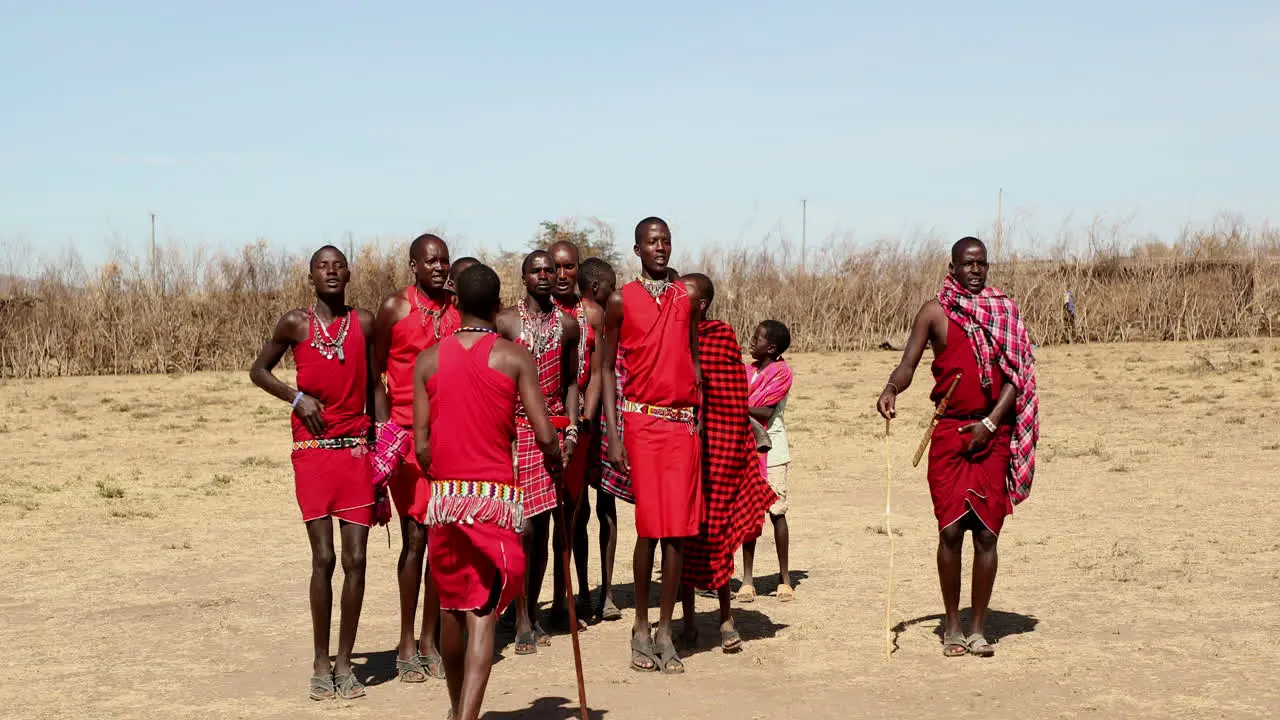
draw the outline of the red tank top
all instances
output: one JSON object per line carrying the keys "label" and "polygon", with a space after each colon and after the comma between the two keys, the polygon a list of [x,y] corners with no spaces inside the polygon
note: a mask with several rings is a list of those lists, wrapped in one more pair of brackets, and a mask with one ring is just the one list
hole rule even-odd
{"label": "red tank top", "polygon": [[936,383],[930,397],[936,405],[944,396],[957,373],[963,375],[950,399],[944,416],[959,418],[979,418],[985,416],[994,406],[1003,385],[1003,374],[998,371],[993,374],[991,387],[985,389],[981,386],[979,370],[973,347],[964,329],[948,317],[948,329],[945,349],[935,355],[931,368]]}
{"label": "red tank top", "polygon": [[625,398],[632,401],[661,407],[680,408],[698,406],[698,395],[690,345],[692,299],[682,283],[676,282],[669,285],[658,303],[637,279],[622,287],[623,319],[619,337],[619,346],[627,371],[624,387]]}
{"label": "red tank top", "polygon": [[[308,332],[305,341],[294,346],[292,351],[297,371],[296,383],[299,390],[320,401],[326,407],[323,414],[324,430],[320,437],[329,438],[364,436],[370,425],[370,418],[367,412],[367,370],[366,341],[357,311],[349,308],[347,316],[337,317],[325,330],[329,339],[337,340],[344,317],[349,318],[349,324],[342,348],[342,360],[336,355],[331,359],[321,355],[319,350],[311,345],[316,334],[317,320],[308,309]],[[315,439],[297,415],[293,413],[291,420],[294,441]]]}
{"label": "red tank top", "polygon": [[577,321],[580,329],[579,344],[579,369],[578,382],[580,386],[580,392],[585,393],[585,388],[589,381],[590,371],[590,362],[595,343],[595,331],[588,319],[584,302],[579,298],[576,303],[571,304],[565,303],[557,299],[556,302],[564,312],[572,314]]}
{"label": "red tank top", "polygon": [[[386,366],[386,378],[388,397],[391,407],[391,421],[406,427],[413,425],[413,378],[416,359],[420,353],[438,342],[440,338],[449,336],[461,326],[461,316],[452,302],[446,301],[443,305],[432,300],[413,284],[402,290],[402,295],[410,305],[410,312],[392,327],[390,346]],[[436,317],[432,314],[439,314],[439,334],[436,333]]]}
{"label": "red tank top", "polygon": [[515,381],[489,366],[490,353],[497,339],[497,335],[487,334],[468,349],[454,336],[441,340],[436,370],[426,383],[430,404],[431,476],[443,480],[472,480],[514,484],[512,445],[515,436],[515,411],[518,395]]}

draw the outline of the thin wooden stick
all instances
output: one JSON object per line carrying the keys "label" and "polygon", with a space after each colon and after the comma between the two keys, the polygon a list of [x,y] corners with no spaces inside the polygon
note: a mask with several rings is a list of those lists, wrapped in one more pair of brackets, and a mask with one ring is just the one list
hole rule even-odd
{"label": "thin wooden stick", "polygon": [[884,440],[884,451],[886,471],[886,492],[885,525],[889,540],[889,559],[885,614],[885,657],[887,662],[891,659],[892,649],[892,641],[891,618],[894,563],[894,543],[893,530],[891,524],[891,506],[890,502],[892,477],[889,442],[890,430],[890,420],[886,418],[886,426]]}
{"label": "thin wooden stick", "polygon": [[[568,495],[567,489],[560,481],[561,495],[555,507],[556,521],[560,528],[563,544],[562,558],[564,565],[565,589],[567,596],[568,611],[580,709],[581,720],[589,720],[585,689],[582,658],[580,646],[572,574],[571,555],[573,531],[565,525],[564,505]],[[578,505],[572,515],[576,519]],[[585,493],[587,489],[585,483],[581,491]]]}

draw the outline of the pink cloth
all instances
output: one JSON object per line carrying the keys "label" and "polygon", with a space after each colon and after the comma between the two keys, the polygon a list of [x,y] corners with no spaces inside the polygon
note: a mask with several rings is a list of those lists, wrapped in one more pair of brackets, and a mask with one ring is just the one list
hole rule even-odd
{"label": "pink cloth", "polygon": [[[768,407],[776,405],[786,398],[792,386],[794,378],[793,372],[785,360],[779,359],[761,370],[753,364],[745,365],[749,386],[748,407]],[[763,476],[767,477],[767,453],[761,452],[759,456],[760,469]]]}

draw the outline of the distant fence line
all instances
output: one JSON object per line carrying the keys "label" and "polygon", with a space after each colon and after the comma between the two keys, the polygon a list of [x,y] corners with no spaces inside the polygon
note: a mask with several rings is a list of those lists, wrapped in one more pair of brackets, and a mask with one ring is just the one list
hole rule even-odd
{"label": "distant fence line", "polygon": [[[260,243],[231,256],[168,258],[154,266],[109,264],[90,273],[48,272],[39,280],[8,283],[7,296],[0,298],[0,376],[11,378],[95,374],[164,373],[246,369],[281,312],[311,302],[303,256],[268,253]],[[1017,300],[1034,342],[1043,346],[1068,342],[1169,341],[1272,335],[1280,321],[1280,266],[1273,257],[1222,260],[1101,258],[1085,261],[1014,259],[993,266],[991,281]],[[714,250],[678,270],[707,272],[718,289],[712,314],[733,324],[744,339],[763,318],[779,319],[791,327],[794,352],[900,348],[919,305],[936,292],[947,266],[941,251],[879,247],[869,251],[829,253],[805,273],[763,251]],[[403,254],[370,243],[354,249],[349,303],[375,310],[381,298],[410,281]],[[508,302],[518,290],[517,253],[481,257],[501,271]],[[1074,315],[1066,313],[1063,300],[1069,291],[1074,299]],[[625,281],[634,270],[619,273]]]}

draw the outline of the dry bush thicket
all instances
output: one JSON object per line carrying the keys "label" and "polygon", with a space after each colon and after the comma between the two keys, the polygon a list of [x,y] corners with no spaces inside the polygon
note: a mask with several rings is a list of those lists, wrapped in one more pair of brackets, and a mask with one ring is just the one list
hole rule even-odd
{"label": "dry bush thicket", "polygon": [[[123,252],[101,267],[87,268],[72,255],[36,268],[10,268],[0,282],[0,377],[27,377],[84,374],[164,373],[246,369],[278,317],[287,309],[310,304],[305,255],[283,252],[260,240],[229,254],[172,246],[158,250],[154,261]],[[1121,243],[1119,230],[1101,231],[1096,223],[1079,242],[1067,237],[1048,250],[993,257],[991,281],[1018,301],[1034,342],[1039,344],[1139,340],[1192,340],[1272,334],[1280,318],[1280,232],[1249,228],[1241,221],[1221,221],[1207,230],[1186,232],[1174,242]],[[743,336],[764,318],[780,319],[791,327],[794,351],[829,351],[902,346],[915,310],[937,290],[946,268],[946,251],[954,237],[860,244],[831,241],[809,252],[802,267],[793,245],[778,239],[753,247],[717,247],[693,256],[680,252],[678,235],[675,265],[682,272],[701,270],[713,278],[718,289],[713,315],[731,322]],[[348,302],[374,310],[382,297],[408,282],[407,243],[370,242],[346,248],[354,269]],[[533,244],[566,237],[618,263],[623,281],[637,268],[626,242],[615,242],[612,229],[600,221],[568,221],[543,224]],[[521,251],[477,254],[500,271],[508,301],[515,297]],[[1063,310],[1065,291],[1075,294],[1074,325]]]}

